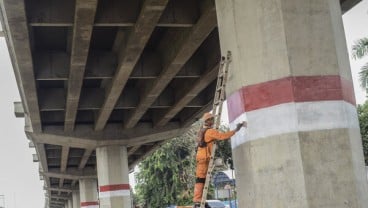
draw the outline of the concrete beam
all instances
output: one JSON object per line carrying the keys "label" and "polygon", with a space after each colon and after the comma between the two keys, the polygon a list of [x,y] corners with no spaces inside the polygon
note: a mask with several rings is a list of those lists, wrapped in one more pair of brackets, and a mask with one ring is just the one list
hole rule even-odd
{"label": "concrete beam", "polygon": [[[68,76],[69,72],[68,69],[70,65],[70,58],[67,53],[55,51],[50,52],[48,51],[38,51],[34,53],[34,67],[36,71],[36,80],[68,80]],[[102,51],[90,51],[85,72],[84,79],[112,79],[117,65],[117,58],[115,53]],[[158,77],[161,70],[161,64],[159,54],[153,52],[145,51],[140,58],[129,78],[130,79],[154,79]],[[183,73],[176,74],[175,78],[196,78],[200,77],[202,69],[200,65],[195,62],[186,68],[189,68],[186,70],[182,70]],[[121,42],[115,45],[121,45]]]}
{"label": "concrete beam", "polygon": [[[60,165],[61,163],[60,168],[60,170],[63,174],[66,171],[68,159],[69,152],[70,148],[68,147],[63,146],[62,149],[61,154]],[[64,182],[64,178],[61,178],[59,181],[59,187],[63,187]]]}
{"label": "concrete beam", "polygon": [[88,170],[73,171],[69,170],[71,171],[64,172],[64,173],[59,171],[45,172],[45,171],[40,173],[46,177],[47,177],[57,178],[75,180],[84,179],[88,179],[93,178],[93,179],[97,178],[96,171],[86,171]]}
{"label": "concrete beam", "polygon": [[[73,8],[68,1],[64,4],[53,0],[51,4],[46,1],[42,1],[32,2],[29,7],[28,11],[30,18],[30,26],[41,27],[41,26],[54,27],[60,26],[65,27],[73,27]],[[138,13],[140,5],[138,1],[127,1],[111,0],[106,2],[101,1],[99,7],[104,8],[98,11],[94,26],[107,27],[133,27]],[[157,24],[158,27],[192,27],[198,17],[197,0],[187,0],[185,1],[170,1],[162,16]]]}
{"label": "concrete beam", "polygon": [[138,146],[134,146],[127,150],[129,151],[127,153],[128,155],[129,156],[135,153],[141,146],[142,145],[136,145]]}
{"label": "concrete beam", "polygon": [[69,77],[68,82],[68,89],[66,106],[65,121],[64,126],[66,131],[72,131],[74,127],[80,95],[84,77],[89,50],[90,42],[92,34],[94,21],[97,7],[98,0],[77,0],[75,8],[75,16],[73,33],[72,42],[72,46]]}
{"label": "concrete beam", "polygon": [[64,200],[69,200],[70,198],[71,197],[67,197],[57,196],[51,195],[50,197],[51,199]]}
{"label": "concrete beam", "polygon": [[197,119],[201,118],[204,113],[211,111],[211,110],[213,106],[213,102],[212,100],[209,102],[198,111],[195,114],[187,116],[188,117],[184,118],[182,123],[181,123],[183,127],[190,127]]}
{"label": "concrete beam", "polygon": [[58,191],[70,193],[77,190],[79,189],[69,189],[65,188],[53,187],[45,187],[42,189],[49,191]]}
{"label": "concrete beam", "polygon": [[172,79],[192,56],[194,53],[217,25],[216,18],[216,12],[213,0],[207,0],[203,2],[204,6],[202,13],[202,15],[193,28],[189,32],[181,31],[168,32],[164,37],[159,47],[163,56],[164,63],[163,64],[163,69],[159,77],[154,81],[152,85],[147,86],[141,95],[140,102],[137,107],[132,113],[129,119],[125,122],[124,127],[127,128],[133,128],[138,122],[140,118],[144,115],[147,110],[166,87]]}
{"label": "concrete beam", "polygon": [[[40,111],[65,111],[65,104],[66,96],[64,88],[51,88],[47,89],[39,90],[39,97]],[[90,88],[82,90],[78,110],[99,110],[103,101],[104,97],[104,90],[100,88]],[[137,95],[139,92],[137,88],[129,87],[120,97],[114,108],[116,110],[122,110],[133,109],[138,106],[139,99]],[[150,107],[152,109],[164,109],[173,106],[176,92],[175,93],[173,89],[169,89],[164,91]],[[202,107],[205,103],[205,99],[202,95],[201,97],[198,96],[185,105],[185,107],[196,108]],[[61,122],[62,120],[58,121]]]}
{"label": "concrete beam", "polygon": [[167,110],[156,122],[155,126],[162,126],[166,124],[168,122],[179,112],[204,89],[211,83],[216,79],[219,69],[219,64],[216,64],[216,65],[205,72],[205,74],[192,85],[188,88],[183,90],[178,97],[180,97],[179,98],[174,105]]}
{"label": "concrete beam", "polygon": [[35,78],[33,68],[33,62],[32,58],[28,27],[25,5],[23,0],[3,0],[1,6],[2,15],[1,16],[2,25],[6,34],[7,38],[6,38],[13,67],[18,86],[24,107],[25,112],[28,116],[32,124],[32,131],[37,132],[41,132],[42,128],[39,111]]}
{"label": "concrete beam", "polygon": [[152,125],[148,124],[139,124],[136,128],[127,130],[124,131],[119,124],[111,124],[107,125],[104,131],[93,131],[93,126],[89,125],[78,125],[74,132],[65,133],[61,126],[45,126],[44,133],[34,133],[26,132],[36,143],[44,143],[69,147],[80,148],[94,149],[100,146],[114,145],[135,146],[153,142],[161,141],[162,140],[175,137],[183,133],[185,129],[180,128],[179,123],[169,123],[162,127],[152,128]]}
{"label": "concrete beam", "polygon": [[88,160],[91,155],[93,151],[92,149],[85,149],[84,153],[81,159],[80,163],[78,167],[79,170],[82,170],[85,166],[88,161]]}
{"label": "concrete beam", "polygon": [[131,74],[149,39],[167,4],[168,0],[145,0],[142,6],[140,14],[135,25],[126,41],[125,46],[119,54],[118,58],[119,62],[113,79],[107,90],[106,98],[100,111],[99,111],[97,119],[95,125],[95,130],[101,131],[105,126],[108,119],[115,105]]}
{"label": "concrete beam", "polygon": [[[45,148],[43,143],[36,143],[33,139],[32,141],[35,145],[35,149],[37,154],[40,159],[39,169],[42,171],[48,171],[48,167],[46,153]],[[45,184],[48,186],[50,186],[50,182],[48,178],[45,178]]]}
{"label": "concrete beam", "polygon": [[16,118],[24,118],[25,114],[22,102],[14,102],[14,111]]}
{"label": "concrete beam", "polygon": [[163,140],[163,141],[156,142],[158,143],[154,145],[150,150],[145,152],[141,157],[137,159],[133,162],[129,164],[129,170],[133,170],[136,165],[148,156],[150,155],[159,148],[166,142],[167,142],[167,140]]}
{"label": "concrete beam", "polygon": [[60,170],[61,172],[65,172],[67,167],[68,157],[70,148],[65,146],[62,147],[61,157],[61,161],[60,165],[61,163]]}

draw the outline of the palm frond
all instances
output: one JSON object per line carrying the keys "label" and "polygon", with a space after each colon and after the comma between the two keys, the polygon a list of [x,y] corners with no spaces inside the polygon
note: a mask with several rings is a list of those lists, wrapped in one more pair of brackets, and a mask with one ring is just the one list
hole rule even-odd
{"label": "palm frond", "polygon": [[355,59],[359,59],[363,57],[368,54],[368,37],[365,37],[360,39],[356,41],[352,47],[352,57]]}
{"label": "palm frond", "polygon": [[368,63],[367,63],[362,67],[361,68],[361,69],[359,73],[359,80],[360,84],[363,89],[367,90],[368,84]]}

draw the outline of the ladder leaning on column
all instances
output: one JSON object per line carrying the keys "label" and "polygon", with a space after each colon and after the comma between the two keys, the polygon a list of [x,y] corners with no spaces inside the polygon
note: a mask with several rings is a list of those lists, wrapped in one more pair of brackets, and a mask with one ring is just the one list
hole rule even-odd
{"label": "ladder leaning on column", "polygon": [[[229,50],[225,59],[224,55],[221,59],[218,75],[216,88],[214,100],[213,104],[212,113],[214,116],[215,120],[214,124],[214,128],[218,129],[220,125],[220,124],[223,102],[225,99],[225,88],[227,80],[228,71],[230,62],[232,61],[231,57],[231,53]],[[202,195],[202,199],[201,201],[200,208],[205,208],[205,204],[207,197],[209,185],[212,177],[212,170],[213,172],[215,166],[214,162],[215,158],[215,153],[217,146],[216,142],[214,142],[209,163]]]}

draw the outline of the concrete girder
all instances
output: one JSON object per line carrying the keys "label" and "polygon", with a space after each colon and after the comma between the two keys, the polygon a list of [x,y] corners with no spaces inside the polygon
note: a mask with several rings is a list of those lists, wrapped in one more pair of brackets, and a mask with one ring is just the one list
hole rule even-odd
{"label": "concrete girder", "polygon": [[85,166],[87,164],[88,160],[91,155],[93,151],[92,149],[85,149],[84,153],[83,154],[82,158],[78,167],[79,170],[82,170]]}
{"label": "concrete girder", "polygon": [[3,0],[1,6],[2,15],[1,16],[2,24],[6,32],[6,38],[13,67],[18,86],[23,103],[24,110],[31,122],[32,131],[37,132],[41,132],[42,128],[38,104],[35,78],[33,68],[33,60],[32,60],[30,40],[25,6],[23,0]]}
{"label": "concrete girder", "polygon": [[93,29],[93,25],[97,8],[98,0],[77,0],[75,8],[75,16],[73,32],[71,52],[70,65],[70,69],[68,83],[66,107],[64,129],[66,131],[73,131],[77,112],[80,95],[83,83],[84,76],[89,50],[90,43]]}
{"label": "concrete girder", "polygon": [[[45,149],[44,144],[34,142],[34,140],[32,140],[35,145],[35,148],[36,152],[40,159],[40,163],[39,168],[41,171],[46,171],[47,173],[48,169],[46,153]],[[48,178],[44,178],[45,183],[48,187],[50,184],[50,182]]]}
{"label": "concrete girder", "polygon": [[[68,158],[70,147],[66,147],[64,146],[62,147],[60,163],[61,164],[60,166],[60,170],[63,174],[66,170],[68,161]],[[62,177],[59,181],[59,187],[63,187],[64,181],[64,180]],[[59,193],[60,195],[60,192]]]}
{"label": "concrete girder", "polygon": [[137,128],[126,130],[116,127],[120,124],[111,124],[107,125],[104,131],[93,131],[93,127],[90,125],[78,125],[74,132],[64,132],[61,126],[45,126],[43,133],[38,133],[26,132],[27,135],[32,138],[33,141],[37,143],[43,143],[78,148],[96,149],[96,147],[110,145],[115,145],[136,146],[151,142],[155,142],[175,137],[185,132],[186,128],[181,128],[178,123],[170,123],[163,127],[154,128],[154,130],[150,124],[140,124]]}
{"label": "concrete girder", "polygon": [[[161,52],[163,56],[163,69],[159,77],[154,81],[152,85],[147,86],[141,95],[141,98],[137,108],[133,111],[129,119],[124,124],[124,128],[133,128],[151,105],[166,87],[172,79],[180,70],[191,57],[193,54],[217,25],[216,18],[216,12],[214,2],[210,0],[203,1],[203,10],[201,16],[194,27],[189,31],[173,31],[173,34],[169,31],[165,36],[160,44]],[[173,45],[174,43],[178,45]]]}
{"label": "concrete girder", "polygon": [[128,155],[129,156],[135,153],[141,146],[142,145],[138,145],[136,146],[132,146],[130,149],[129,148],[127,153]]}
{"label": "concrete girder", "polygon": [[77,190],[77,189],[60,188],[58,187],[44,187],[44,190],[51,191],[58,191],[70,193]]}
{"label": "concrete girder", "polygon": [[[51,52],[47,51],[43,52],[39,51],[34,54],[34,67],[37,72],[36,75],[36,80],[68,80],[69,71],[68,70],[70,63],[70,56],[65,52],[53,51]],[[88,57],[84,79],[112,79],[117,65],[117,58],[115,53],[102,51],[97,51],[91,50]],[[160,56],[156,53],[146,51],[148,52],[143,53],[130,76],[129,79],[153,79],[157,78],[161,70]],[[196,60],[186,66],[186,70],[183,70],[174,77],[176,78],[196,78],[200,77],[202,68],[197,62],[201,60]]]}
{"label": "concrete girder", "polygon": [[180,97],[173,106],[168,109],[156,122],[154,125],[157,126],[162,126],[166,124],[168,122],[179,112],[190,102],[206,87],[216,79],[218,72],[219,64],[215,64],[217,65],[215,66],[210,69],[200,78],[192,85],[188,88],[183,90]]}
{"label": "concrete girder", "polygon": [[49,177],[63,179],[77,180],[82,179],[93,179],[97,178],[97,174],[95,170],[69,170],[65,172],[57,171],[40,172],[40,174],[44,175],[45,177]]}
{"label": "concrete girder", "polygon": [[119,62],[113,79],[111,83],[107,89],[106,97],[103,105],[101,109],[98,114],[95,124],[95,130],[102,130],[105,126],[108,119],[116,103],[130,76],[144,49],[146,44],[148,41],[168,2],[168,0],[145,0],[142,6],[141,11],[136,23],[131,32],[123,48],[119,54],[118,58]]}
{"label": "concrete girder", "polygon": [[[46,111],[65,111],[65,104],[66,96],[64,88],[49,88],[51,89],[40,90],[40,95],[39,99],[40,109],[41,112]],[[78,108],[78,110],[99,110],[104,97],[104,90],[101,88],[89,88],[82,91]],[[114,108],[115,110],[132,109],[136,108],[138,104],[139,100],[138,93],[138,89],[131,87],[127,88],[127,93],[123,93],[120,97]],[[160,109],[172,107],[174,103],[175,93],[173,89],[169,89],[164,91],[152,105],[150,108]],[[199,108],[206,104],[203,96],[199,97],[197,96],[191,100],[183,107]],[[201,80],[205,79],[204,76]]]}
{"label": "concrete girder", "polygon": [[69,197],[55,196],[53,195],[49,197],[52,199],[63,200],[68,200],[71,198]]}
{"label": "concrete girder", "polygon": [[[42,26],[54,26],[73,27],[73,1],[53,1],[49,4],[45,1],[38,1],[30,4],[30,25],[39,27]],[[136,15],[139,11],[139,1],[127,1],[112,0],[105,2],[103,1],[99,4],[106,9],[97,11],[96,20],[93,26],[126,27],[132,27],[135,25]],[[167,8],[164,12],[157,25],[160,27],[191,27],[194,23],[199,14],[197,7],[197,0],[187,0],[185,1],[170,1]],[[128,12],[121,13],[121,8],[131,8]],[[58,8],[62,8],[62,12],[58,11]]]}
{"label": "concrete girder", "polygon": [[189,117],[184,118],[184,122],[183,120],[182,125],[184,127],[189,127],[193,122],[194,121],[198,118],[201,118],[202,116],[205,112],[209,112],[212,108],[213,101],[212,100],[209,102],[199,110],[198,110],[196,114],[188,116]]}

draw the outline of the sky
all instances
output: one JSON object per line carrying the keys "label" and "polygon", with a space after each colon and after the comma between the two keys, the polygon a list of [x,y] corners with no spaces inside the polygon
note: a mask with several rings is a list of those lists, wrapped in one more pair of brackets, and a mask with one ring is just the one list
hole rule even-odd
{"label": "sky", "polygon": [[[27,207],[38,208],[44,207],[44,192],[42,189],[44,183],[39,180],[38,167],[38,163],[33,163],[31,154],[35,154],[35,150],[28,147],[28,141],[24,133],[24,119],[20,118],[15,118],[13,106],[13,101],[20,101],[20,98],[10,60],[5,40],[4,38],[0,38],[0,136],[0,208],[3,202],[1,195],[5,195],[6,208],[23,208]],[[345,30],[348,48],[350,53],[351,47],[356,40],[363,37],[368,37],[368,0],[364,0],[343,16]],[[366,99],[365,92],[359,87],[358,78],[358,73],[361,67],[368,61],[368,57],[361,60],[354,60],[350,59],[356,98],[358,104],[364,103]]]}

